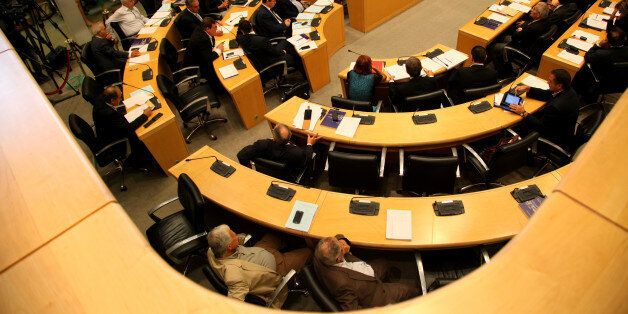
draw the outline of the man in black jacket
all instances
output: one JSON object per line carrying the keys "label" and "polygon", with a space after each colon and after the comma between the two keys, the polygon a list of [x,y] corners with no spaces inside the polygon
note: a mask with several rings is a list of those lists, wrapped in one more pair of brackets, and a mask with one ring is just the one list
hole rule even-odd
{"label": "man in black jacket", "polygon": [[497,72],[493,69],[486,66],[487,53],[485,48],[481,46],[474,46],[471,52],[473,63],[471,66],[454,70],[449,79],[448,86],[449,94],[456,104],[471,100],[465,98],[463,91],[464,89],[484,87],[497,84]]}
{"label": "man in black jacket", "polygon": [[223,32],[218,29],[218,22],[211,18],[204,18],[202,26],[196,28],[193,32],[187,49],[185,58],[186,64],[199,66],[202,77],[209,81],[211,85],[215,87],[222,86],[219,82],[219,80],[213,67],[213,61],[217,59],[221,55],[224,50],[223,44],[216,46],[214,36],[221,36]]}
{"label": "man in black jacket", "polygon": [[102,95],[93,108],[92,115],[98,140],[101,145],[105,145],[117,140],[124,138],[128,138],[131,146],[132,156],[131,154],[130,161],[136,164],[145,160],[146,149],[135,133],[135,130],[144,124],[152,114],[150,107],[144,110],[143,114],[129,123],[124,116],[126,112],[124,104],[122,102],[122,94],[120,90],[117,86],[111,86],[106,88]]}
{"label": "man in black jacket", "polygon": [[515,91],[519,94],[525,92],[529,98],[546,101],[545,106],[535,114],[529,114],[522,105],[510,105],[511,109],[524,118],[524,122],[523,129],[539,132],[542,136],[557,144],[568,144],[572,138],[579,111],[579,101],[578,96],[575,91],[571,88],[571,76],[565,69],[556,69],[550,72],[548,80],[549,90],[545,90],[524,85],[517,86]]}
{"label": "man in black jacket", "polygon": [[411,57],[406,60],[405,65],[406,71],[411,77],[409,81],[390,85],[389,90],[393,104],[395,104],[400,111],[413,111],[417,108],[406,108],[405,103],[405,98],[408,97],[429,93],[438,89],[436,79],[433,78],[433,73],[429,69],[426,73],[427,77],[421,77],[422,67],[420,60],[415,57]]}
{"label": "man in black jacket", "polygon": [[201,10],[204,14],[215,13],[220,13],[227,10],[228,9],[230,5],[229,1],[225,0],[201,0]]}
{"label": "man in black jacket", "polygon": [[120,69],[123,73],[126,60],[130,57],[135,57],[140,55],[140,51],[133,51],[129,54],[128,52],[118,50],[114,48],[115,40],[112,34],[108,32],[105,26],[102,22],[100,22],[93,25],[94,36],[91,42],[91,48],[93,57],[93,61],[96,67],[97,74],[104,71],[115,69]]}
{"label": "man in black jacket", "polygon": [[199,14],[200,6],[198,0],[186,0],[186,9],[182,11],[179,15],[175,20],[175,23],[180,34],[182,39],[189,39],[196,28],[202,25],[203,17]]}
{"label": "man in black jacket", "polygon": [[273,9],[282,19],[295,19],[298,14],[304,11],[305,7],[299,0],[277,0],[275,5]]}
{"label": "man in black jacket", "polygon": [[570,25],[565,25],[564,20],[570,17],[576,13],[577,9],[577,5],[574,3],[569,3],[564,0],[549,0],[546,2],[550,5],[551,12],[548,17],[550,25],[557,25],[559,28],[559,30],[563,30],[567,29]]}
{"label": "man in black jacket", "polygon": [[312,158],[313,150],[313,146],[321,137],[317,135],[308,135],[306,148],[302,148],[290,143],[291,132],[285,125],[279,124],[272,129],[273,139],[265,139],[259,140],[252,144],[243,148],[237,155],[238,161],[245,166],[250,166],[250,161],[259,157],[287,164],[289,168],[297,171],[305,165],[307,161]]}
{"label": "man in black jacket", "polygon": [[254,17],[256,26],[256,32],[263,36],[271,38],[284,36],[289,38],[291,35],[291,19],[283,19],[272,10],[276,4],[276,0],[262,0],[262,3]]}

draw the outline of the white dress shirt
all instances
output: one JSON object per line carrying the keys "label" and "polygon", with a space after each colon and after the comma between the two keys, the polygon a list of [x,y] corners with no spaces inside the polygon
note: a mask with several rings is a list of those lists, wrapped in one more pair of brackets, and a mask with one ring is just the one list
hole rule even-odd
{"label": "white dress shirt", "polygon": [[352,270],[363,274],[368,276],[375,277],[373,268],[370,265],[363,261],[355,262],[347,262],[345,259],[343,262],[335,264],[334,266],[340,267]]}
{"label": "white dress shirt", "polygon": [[299,13],[303,12],[305,8],[301,2],[297,0],[290,0],[292,4],[296,7]]}
{"label": "white dress shirt", "polygon": [[122,30],[127,37],[137,34],[144,26],[144,25],[148,20],[148,18],[142,15],[136,7],[130,9],[124,6],[122,6],[112,14],[107,20],[107,25],[110,25],[110,22],[118,22]]}

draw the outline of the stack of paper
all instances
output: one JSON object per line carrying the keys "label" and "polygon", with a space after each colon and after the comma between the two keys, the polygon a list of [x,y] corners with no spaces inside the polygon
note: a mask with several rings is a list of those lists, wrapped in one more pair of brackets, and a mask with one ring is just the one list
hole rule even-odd
{"label": "stack of paper", "polygon": [[608,15],[592,13],[588,18],[591,19],[599,21],[608,20],[610,19],[610,15]]}
{"label": "stack of paper", "polygon": [[302,27],[300,28],[293,28],[292,35],[293,33],[293,36],[304,34],[308,34],[313,31],[311,27]]}
{"label": "stack of paper", "polygon": [[296,35],[287,39],[295,48],[303,45],[309,42],[310,42],[310,40],[300,35]]}
{"label": "stack of paper", "polygon": [[130,96],[133,97],[142,94],[146,94],[151,96],[149,98],[154,96],[150,93],[154,93],[154,89],[152,85],[147,85],[143,87],[140,87],[142,88],[130,93]]}
{"label": "stack of paper", "polygon": [[[294,205],[286,223],[284,227],[305,232],[308,232],[311,226],[312,221],[317,210],[318,206],[317,204],[309,203],[297,200]],[[295,216],[297,211],[303,212],[300,222],[297,224],[293,222]]]}
{"label": "stack of paper", "polygon": [[143,34],[150,34],[154,33],[157,29],[157,27],[143,27],[139,32],[138,34],[142,35]]}
{"label": "stack of paper", "polygon": [[486,18],[490,19],[503,23],[505,23],[509,21],[510,17],[494,13],[492,13]]}
{"label": "stack of paper", "polygon": [[572,35],[574,37],[578,38],[582,37],[586,38],[586,42],[594,44],[595,43],[599,40],[599,36],[596,35],[585,31],[579,30],[575,30]]}
{"label": "stack of paper", "polygon": [[238,75],[238,71],[237,70],[233,64],[229,64],[229,65],[219,68],[219,72],[220,72],[224,80],[235,76]]}
{"label": "stack of paper", "polygon": [[357,118],[345,116],[342,120],[338,126],[335,133],[339,135],[348,137],[353,138],[361,120],[360,118]]}
{"label": "stack of paper", "polygon": [[595,29],[601,30],[605,30],[607,27],[607,22],[605,21],[600,21],[587,18],[586,21],[586,25],[591,27]]}
{"label": "stack of paper", "polygon": [[155,12],[155,14],[150,18],[153,19],[161,19],[165,18],[170,17],[170,10],[166,11],[161,11]]}
{"label": "stack of paper", "polygon": [[136,106],[144,105],[149,99],[153,97],[151,94],[147,93],[140,93],[142,94],[137,94],[128,98],[124,99],[123,102],[128,112],[132,108]]}
{"label": "stack of paper", "polygon": [[296,16],[296,20],[311,20],[315,18],[315,14],[311,13],[300,13]]}
{"label": "stack of paper", "polygon": [[143,54],[141,55],[133,58],[129,58],[128,61],[131,64],[146,63],[150,61],[150,55],[148,54]]}
{"label": "stack of paper", "polygon": [[610,5],[603,10],[603,13],[606,14],[612,14],[614,12],[616,3],[611,3],[611,5]]}
{"label": "stack of paper", "polygon": [[295,34],[294,31],[295,29],[304,28],[310,28],[311,26],[311,21],[300,21],[298,22],[293,22],[291,25],[291,26],[293,30],[293,35]]}
{"label": "stack of paper", "polygon": [[165,18],[161,18],[155,19],[156,18],[152,18],[148,20],[145,25],[146,26],[150,27],[155,26],[161,23],[164,19]]}
{"label": "stack of paper", "polygon": [[328,6],[333,4],[333,1],[331,0],[318,0],[312,5],[319,6]]}
{"label": "stack of paper", "polygon": [[170,3],[163,3],[161,7],[156,11],[159,12],[170,12],[172,8],[171,7]]}
{"label": "stack of paper", "polygon": [[244,52],[242,48],[237,48],[239,49],[235,49],[223,52],[223,59],[226,60],[236,58],[243,56],[244,56]]}
{"label": "stack of paper", "polygon": [[129,112],[124,116],[129,123],[133,121],[142,115],[144,110],[148,108],[149,107],[146,103],[145,105],[142,105]]}
{"label": "stack of paper", "polygon": [[320,13],[325,7],[326,6],[311,5],[307,9],[306,8],[304,12],[309,13]]}
{"label": "stack of paper", "polygon": [[141,53],[147,52],[148,50],[148,44],[144,44],[146,45],[140,45],[132,46],[129,48],[129,52],[136,50],[140,52]]}
{"label": "stack of paper", "polygon": [[405,65],[400,65],[394,64],[394,65],[384,68],[385,71],[390,75],[391,75],[394,81],[397,81],[410,78],[410,75],[407,73]]}
{"label": "stack of paper", "polygon": [[313,131],[316,124],[322,114],[322,107],[316,104],[310,103],[306,101],[301,104],[297,113],[293,119],[293,126],[299,129],[303,129],[304,119],[304,114],[305,110],[309,108],[312,112],[311,117],[311,122],[308,129],[309,131]]}
{"label": "stack of paper", "polygon": [[443,65],[440,64],[429,58],[425,58],[420,60],[422,65],[423,69],[428,70],[429,70],[435,73],[439,70],[443,68]]}
{"label": "stack of paper", "polygon": [[514,2],[510,4],[509,7],[515,10],[519,11],[523,13],[527,13],[529,12],[531,8],[527,6]]}
{"label": "stack of paper", "polygon": [[529,5],[531,4],[530,0],[511,0],[514,2],[520,3],[524,4]]}
{"label": "stack of paper", "polygon": [[579,50],[588,51],[593,47],[593,44],[588,42],[579,40],[572,38],[568,38],[566,41],[567,44],[574,47],[578,48]]}
{"label": "stack of paper", "polygon": [[557,56],[578,65],[582,64],[584,61],[584,57],[570,53],[565,50],[562,50]]}
{"label": "stack of paper", "polygon": [[466,61],[469,57],[467,55],[454,49],[451,49],[440,55],[434,58],[434,60],[440,63],[448,69],[451,69]]}
{"label": "stack of paper", "polygon": [[549,87],[548,82],[538,77],[531,75],[530,75],[521,81],[521,83],[528,86],[542,89],[547,90],[549,90]]}
{"label": "stack of paper", "polygon": [[403,210],[387,209],[386,232],[386,239],[393,240],[412,240],[412,217],[411,210]]}

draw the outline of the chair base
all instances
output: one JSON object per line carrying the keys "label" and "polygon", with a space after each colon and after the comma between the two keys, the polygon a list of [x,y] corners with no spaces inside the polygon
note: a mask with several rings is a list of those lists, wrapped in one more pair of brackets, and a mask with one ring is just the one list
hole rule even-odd
{"label": "chair base", "polygon": [[503,187],[504,185],[500,183],[496,182],[484,182],[482,183],[478,183],[465,186],[460,189],[460,193],[464,193],[469,190],[480,186],[484,186],[486,189],[499,187]]}
{"label": "chair base", "polygon": [[[199,121],[185,138],[186,143],[190,144],[191,143],[190,139],[193,134],[202,127],[205,127],[213,123],[226,123],[228,120],[225,118],[217,118],[207,119],[207,116],[203,115],[198,117]],[[217,137],[213,134],[209,132],[208,133],[208,134],[211,140],[217,140]]]}

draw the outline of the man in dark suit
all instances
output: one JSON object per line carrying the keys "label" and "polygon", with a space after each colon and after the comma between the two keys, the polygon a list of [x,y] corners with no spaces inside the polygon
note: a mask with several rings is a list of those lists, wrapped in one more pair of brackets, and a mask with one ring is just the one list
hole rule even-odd
{"label": "man in dark suit", "polygon": [[238,152],[237,156],[239,163],[245,166],[250,166],[250,161],[256,158],[263,158],[287,164],[292,169],[298,170],[304,166],[308,160],[312,159],[313,150],[313,146],[321,137],[317,135],[308,135],[306,148],[302,148],[290,143],[291,133],[287,126],[279,124],[272,129],[273,139],[265,139],[259,140],[251,145],[245,147]]}
{"label": "man in dark suit", "polygon": [[464,89],[485,87],[496,84],[498,79],[497,72],[493,69],[486,66],[487,53],[485,48],[481,46],[474,46],[471,52],[473,63],[471,66],[464,68],[454,70],[449,79],[448,86],[449,95],[454,99],[454,102],[458,104],[470,100],[465,98],[463,91]]}
{"label": "man in dark suit", "polygon": [[130,53],[118,50],[114,48],[115,40],[112,34],[108,32],[105,26],[101,21],[93,26],[94,35],[91,41],[91,48],[93,57],[93,61],[96,67],[97,74],[104,71],[115,69],[119,69],[123,72],[126,61],[130,57],[135,57],[140,55],[140,51],[133,51]]}
{"label": "man in dark suit", "polygon": [[223,44],[216,46],[214,36],[221,36],[223,32],[218,29],[218,22],[211,18],[204,18],[202,26],[195,29],[192,34],[186,53],[185,60],[186,64],[199,66],[202,77],[209,81],[212,86],[217,87],[222,86],[219,81],[213,66],[213,61],[217,59],[221,55],[224,50]]}
{"label": "man in dark suit", "polygon": [[515,90],[518,94],[525,92],[529,98],[546,101],[546,103],[543,108],[534,114],[529,114],[522,105],[510,105],[511,109],[524,118],[524,123],[521,127],[525,130],[538,132],[544,137],[557,144],[565,144],[569,143],[572,137],[579,112],[579,101],[578,96],[571,86],[571,76],[565,69],[556,69],[550,72],[548,80],[549,90],[545,90],[524,85],[517,86]]}
{"label": "man in dark suit", "polygon": [[276,0],[262,0],[262,4],[259,8],[254,19],[256,31],[260,35],[271,38],[284,36],[289,38],[291,35],[291,19],[283,19],[272,10],[276,4]]}
{"label": "man in dark suit", "polygon": [[147,154],[146,149],[135,133],[135,130],[144,124],[152,114],[150,107],[144,110],[143,114],[129,123],[124,116],[126,112],[124,104],[122,102],[122,94],[120,90],[117,86],[108,86],[105,90],[100,98],[95,104],[93,108],[92,115],[96,131],[97,137],[101,145],[105,145],[117,140],[128,137],[132,153],[129,159],[135,165],[146,161]]}
{"label": "man in dark suit", "polygon": [[382,282],[392,275],[391,269],[384,260],[377,260],[367,263],[352,255],[350,251],[350,241],[341,234],[334,237],[328,237],[320,240],[315,250],[314,266],[317,277],[324,284],[343,310],[355,310],[391,304],[403,301],[419,295],[417,288],[406,284],[396,283],[388,283]]}
{"label": "man in dark suit", "polygon": [[273,10],[275,12],[283,19],[295,19],[298,14],[304,11],[305,7],[299,0],[277,0]]}
{"label": "man in dark suit", "polygon": [[204,14],[215,13],[220,13],[225,11],[229,8],[230,4],[229,1],[225,0],[201,0],[201,10]]}
{"label": "man in dark suit", "polygon": [[566,25],[563,21],[568,18],[575,14],[578,9],[576,3],[569,3],[564,0],[548,0],[547,2],[550,7],[551,11],[548,18],[550,25],[557,25],[559,28],[559,30],[563,30],[569,27],[571,25]]}
{"label": "man in dark suit", "polygon": [[196,28],[202,25],[203,18],[199,13],[200,9],[199,0],[186,0],[186,9],[179,14],[175,20],[175,23],[180,34],[182,39],[189,39]]}
{"label": "man in dark suit", "polygon": [[389,90],[393,104],[395,104],[400,111],[413,111],[417,108],[405,108],[405,98],[407,97],[429,93],[438,89],[437,82],[433,77],[434,75],[429,69],[426,73],[427,77],[421,77],[422,67],[420,60],[415,57],[411,57],[406,60],[405,65],[406,71],[411,77],[409,81],[390,85]]}

